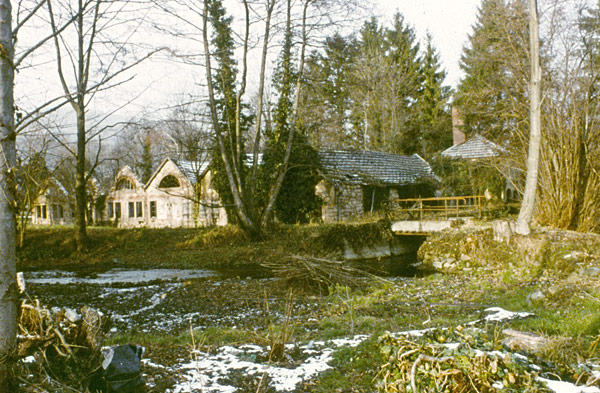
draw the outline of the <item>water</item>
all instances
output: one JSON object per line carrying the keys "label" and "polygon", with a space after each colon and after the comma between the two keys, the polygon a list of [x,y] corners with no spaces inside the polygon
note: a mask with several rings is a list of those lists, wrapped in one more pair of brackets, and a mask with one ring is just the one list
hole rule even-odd
{"label": "water", "polygon": [[78,276],[73,272],[55,271],[27,272],[24,274],[26,283],[45,284],[76,284],[80,283],[93,284],[110,284],[114,283],[137,284],[159,280],[170,281],[182,281],[190,279],[201,278],[216,276],[215,271],[194,269],[160,269],[140,270],[118,269],[113,269],[102,273],[98,273],[91,276],[85,277]]}

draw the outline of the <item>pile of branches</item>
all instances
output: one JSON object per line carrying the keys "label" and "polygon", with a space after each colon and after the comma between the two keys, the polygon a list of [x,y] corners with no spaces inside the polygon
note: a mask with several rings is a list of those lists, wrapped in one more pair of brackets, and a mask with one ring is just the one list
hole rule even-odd
{"label": "pile of branches", "polygon": [[286,279],[290,283],[297,284],[303,287],[311,287],[326,288],[337,285],[356,287],[360,286],[361,282],[360,278],[367,276],[385,281],[384,279],[358,269],[349,266],[348,262],[307,256],[294,255],[279,260],[261,263],[262,266],[270,270],[279,277]]}
{"label": "pile of branches", "polygon": [[[552,392],[538,378],[538,374],[528,368],[526,364],[521,363],[510,353],[488,350],[473,350],[471,344],[486,345],[477,342],[471,334],[451,331],[433,330],[419,337],[400,336],[396,338],[387,333],[380,338],[379,345],[382,354],[387,361],[382,365],[378,375],[379,380],[378,385],[380,392],[449,392],[453,393],[466,392],[494,392],[500,390],[510,392]],[[457,337],[459,342],[452,345],[445,344],[450,332],[454,342]],[[488,349],[493,349],[493,344],[487,343]]]}
{"label": "pile of branches", "polygon": [[79,312],[68,309],[50,309],[42,305],[36,300],[22,300],[18,321],[18,338],[17,357],[22,360],[15,363],[13,372],[15,384],[20,392],[61,391],[86,391],[90,380],[101,365],[103,357],[101,351],[101,346],[108,328],[107,322],[99,312],[84,306]]}

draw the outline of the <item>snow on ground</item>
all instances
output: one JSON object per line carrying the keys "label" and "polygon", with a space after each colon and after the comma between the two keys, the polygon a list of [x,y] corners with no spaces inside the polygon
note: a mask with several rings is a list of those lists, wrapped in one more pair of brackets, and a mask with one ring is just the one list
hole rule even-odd
{"label": "snow on ground", "polygon": [[[254,345],[244,345],[239,347],[225,346],[212,353],[196,351],[192,353],[193,360],[182,363],[172,368],[173,373],[180,375],[182,380],[167,392],[172,393],[190,393],[194,392],[221,393],[231,393],[238,392],[237,388],[226,383],[233,373],[240,372],[259,381],[265,375],[269,377],[269,384],[279,392],[287,392],[294,391],[302,381],[307,381],[331,367],[329,364],[336,349],[346,346],[357,346],[369,337],[365,335],[357,335],[346,338],[327,341],[311,342],[298,348],[304,356],[304,360],[300,361],[289,367],[284,367],[268,363],[261,363],[256,359],[268,357],[267,349]],[[600,389],[593,387],[578,387],[571,383],[540,378],[552,390],[557,393],[600,393]],[[497,322],[530,316],[533,314],[522,312],[511,312],[498,307],[483,310],[489,314],[481,320],[474,321],[470,325],[483,321],[492,321]],[[413,330],[394,333],[394,336],[403,335],[419,337],[433,329]],[[507,353],[495,351],[485,352],[489,356],[505,357]],[[153,367],[163,367],[145,359],[145,365]],[[448,348],[457,348],[460,343],[447,343]],[[291,350],[294,346],[287,344],[286,349]],[[501,389],[499,381],[496,388]],[[522,355],[513,354],[516,358]],[[522,361],[527,362],[526,356]],[[485,353],[476,350],[476,353]],[[532,368],[537,367],[531,363]]]}
{"label": "snow on ground", "polygon": [[[268,358],[268,348],[246,345],[238,347],[224,346],[211,353],[192,351],[190,359],[172,367],[167,367],[145,358],[144,363],[147,367],[168,370],[169,374],[180,376],[180,382],[167,392],[173,393],[202,392],[230,393],[238,391],[236,387],[230,385],[234,373],[258,380],[265,377],[268,384],[280,392],[294,391],[302,381],[307,381],[331,367],[329,363],[336,349],[346,346],[356,346],[369,337],[361,335],[336,340],[314,342],[298,347],[286,345],[286,353],[294,353],[294,358],[287,359],[286,366],[260,361]],[[144,271],[129,271],[116,269],[91,277],[84,278],[59,272],[29,273],[28,282],[40,284],[70,284],[81,283],[96,284],[98,300],[105,304],[122,304],[121,311],[113,310],[109,314],[113,320],[123,327],[135,326],[139,331],[156,330],[166,331],[177,326],[192,325],[197,329],[203,329],[201,320],[209,320],[214,323],[232,326],[249,318],[259,318],[261,310],[249,308],[242,312],[228,313],[218,309],[212,314],[193,312],[165,313],[160,306],[170,293],[182,285],[183,280],[212,276],[212,272],[201,270],[159,269]],[[522,312],[511,312],[498,307],[492,307],[484,310],[485,316],[467,325],[472,326],[479,323],[496,322],[528,317],[533,314]],[[578,387],[570,383],[543,379],[554,392],[561,393],[600,393],[600,389],[593,387]],[[393,334],[419,337],[433,329],[403,331]],[[137,287],[118,288],[102,285],[110,283],[129,283],[142,285]],[[506,356],[506,353],[485,352],[490,356]],[[156,280],[165,280],[158,285],[143,285]],[[459,343],[445,343],[448,348],[456,348]],[[600,377],[600,371],[595,371],[594,375]],[[528,364],[534,370],[537,366],[533,364]]]}
{"label": "snow on ground", "polygon": [[293,391],[301,382],[309,380],[321,372],[331,368],[328,363],[331,359],[335,349],[345,346],[357,346],[369,336],[359,335],[345,339],[338,339],[325,342],[312,342],[298,348],[305,355],[312,355],[307,357],[299,364],[289,367],[284,367],[271,364],[254,362],[257,357],[268,355],[262,347],[251,345],[245,345],[238,348],[227,346],[221,347],[216,353],[212,354],[196,351],[192,354],[195,359],[180,365],[176,368],[185,380],[166,392],[181,393],[202,391],[203,392],[228,393],[237,391],[235,387],[221,384],[233,372],[243,370],[244,375],[254,376],[259,381],[265,374],[269,377],[270,385],[280,392],[286,392]]}
{"label": "snow on ground", "polygon": [[558,381],[551,380],[543,378],[538,379],[545,382],[549,389],[550,389],[557,393],[600,393],[600,389],[596,387],[577,386],[573,384],[568,382]]}

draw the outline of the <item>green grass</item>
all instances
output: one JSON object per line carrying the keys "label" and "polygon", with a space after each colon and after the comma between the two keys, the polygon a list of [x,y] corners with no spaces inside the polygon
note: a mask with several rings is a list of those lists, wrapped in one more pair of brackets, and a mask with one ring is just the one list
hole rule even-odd
{"label": "green grass", "polygon": [[[336,287],[310,298],[317,305],[304,315],[295,315],[293,336],[289,340],[299,343],[343,337],[355,334],[368,334],[371,338],[354,348],[340,348],[334,355],[333,368],[305,386],[305,392],[369,392],[375,390],[375,379],[382,362],[376,338],[385,332],[436,327],[447,328],[478,319],[482,310],[491,306],[499,306],[511,311],[529,311],[534,317],[513,321],[501,326],[550,336],[554,343],[543,356],[547,359],[565,362],[578,356],[600,357],[598,346],[591,353],[585,352],[600,335],[600,286],[597,278],[577,278],[576,274],[581,268],[598,264],[600,253],[600,238],[596,235],[578,235],[555,231],[537,232],[530,238],[516,238],[509,244],[493,242],[491,231],[465,232],[456,231],[431,236],[419,252],[426,266],[437,258],[453,258],[459,262],[457,270],[386,282],[372,281],[359,288]],[[27,232],[24,247],[19,253],[19,270],[61,268],[82,271],[107,269],[113,267],[144,268],[163,267],[215,269],[235,277],[270,275],[269,271],[261,270],[259,262],[280,259],[290,255],[335,255],[343,241],[334,234],[363,239],[358,244],[386,236],[372,223],[365,226],[340,229],[339,225],[282,226],[264,241],[250,241],[235,227],[190,229],[138,229],[90,228],[88,250],[82,254],[73,253],[72,228],[32,229]],[[211,327],[201,330],[184,331],[177,335],[122,333],[109,339],[107,344],[134,343],[161,349],[191,345],[209,347],[247,343],[267,345],[269,341],[269,327],[254,330],[229,327]],[[539,302],[528,302],[528,295],[542,289],[547,297]],[[372,230],[374,234],[367,236],[362,232]],[[295,293],[305,295],[300,289]]]}
{"label": "green grass", "polygon": [[375,379],[379,368],[382,363],[382,358],[377,343],[377,338],[374,336],[355,347],[342,347],[334,353],[333,361],[331,363],[332,369],[326,371],[319,376],[318,380],[307,385],[303,391],[317,393],[342,392],[354,392],[373,391]]}

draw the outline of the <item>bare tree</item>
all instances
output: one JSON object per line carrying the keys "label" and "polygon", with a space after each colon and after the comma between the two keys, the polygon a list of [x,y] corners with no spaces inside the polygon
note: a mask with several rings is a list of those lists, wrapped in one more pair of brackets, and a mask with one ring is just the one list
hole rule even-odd
{"label": "bare tree", "polygon": [[531,63],[530,104],[530,130],[529,149],[527,161],[527,171],[526,180],[522,203],[516,224],[515,232],[519,234],[526,235],[530,234],[530,225],[535,205],[536,193],[538,181],[539,162],[541,139],[541,72],[540,61],[539,28],[537,4],[537,0],[529,0],[530,49]]}
{"label": "bare tree", "polygon": [[16,345],[17,296],[16,279],[15,233],[15,225],[14,212],[12,207],[14,202],[12,171],[15,164],[16,155],[15,146],[16,136],[14,128],[14,104],[13,95],[14,77],[13,58],[14,54],[12,30],[12,9],[10,0],[0,0],[0,97],[0,157],[0,391],[6,392],[10,391],[8,385],[9,359]]}
{"label": "bare tree", "polygon": [[52,173],[46,162],[49,145],[48,135],[35,133],[28,135],[21,133],[19,139],[17,146],[18,154],[15,170],[15,201],[14,206],[17,223],[17,247],[22,248],[24,241],[24,235],[31,215],[34,209],[36,200],[47,190]]}
{"label": "bare tree", "polygon": [[[72,8],[69,1],[59,4],[67,19],[73,19],[74,32],[60,31],[57,15],[50,0],[48,0],[49,19],[53,34],[58,75],[64,94],[76,117],[76,127],[77,137],[76,148],[72,152],[76,162],[76,186],[75,237],[77,250],[81,251],[84,247],[87,236],[86,227],[86,187],[98,162],[99,155],[102,147],[99,141],[98,153],[86,172],[86,145],[99,136],[107,128],[101,123],[104,118],[92,125],[87,124],[87,113],[89,105],[97,93],[120,85],[129,79],[119,79],[124,73],[152,55],[156,49],[139,58],[128,61],[124,55],[131,49],[129,40],[136,32],[141,22],[137,21],[131,31],[119,31],[127,37],[120,40],[114,40],[107,34],[112,25],[121,25],[129,2],[109,0],[77,0],[76,6]],[[70,83],[64,62],[68,63],[73,73]],[[70,45],[70,38],[74,38],[75,46]]]}

